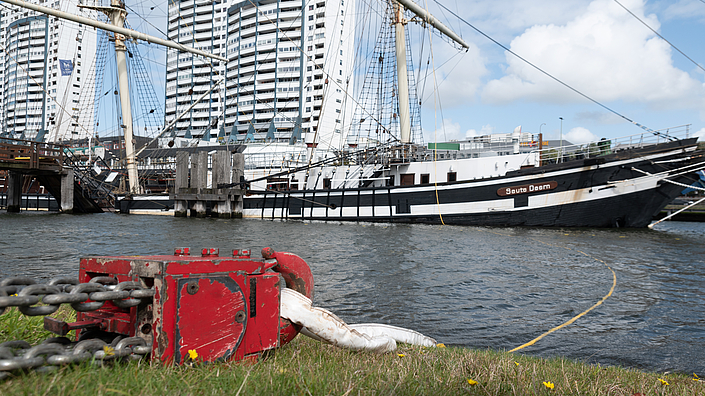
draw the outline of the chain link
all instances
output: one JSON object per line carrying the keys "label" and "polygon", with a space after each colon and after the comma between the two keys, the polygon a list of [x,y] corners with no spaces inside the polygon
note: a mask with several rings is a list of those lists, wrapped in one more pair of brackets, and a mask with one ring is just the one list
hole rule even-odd
{"label": "chain link", "polygon": [[[25,277],[8,278],[0,280],[0,315],[4,313],[7,307],[17,307],[24,314],[28,316],[42,316],[49,315],[55,312],[61,304],[70,304],[74,310],[81,312],[94,311],[101,308],[105,301],[110,301],[115,305],[121,308],[128,308],[136,306],[142,303],[142,299],[151,299],[154,295],[154,289],[146,289],[138,282],[131,281],[119,282],[113,277],[102,276],[94,278],[88,283],[79,283],[77,279],[69,278],[54,278],[46,284],[37,284],[33,279]],[[37,306],[40,302],[45,305]]]}
{"label": "chain link", "polygon": [[[101,308],[107,300],[124,309],[140,305],[143,300],[151,300],[155,293],[154,289],[147,289],[138,282],[131,281],[119,282],[113,277],[103,276],[91,279],[89,283],[79,283],[78,279],[61,277],[52,279],[46,284],[38,284],[35,280],[25,277],[8,278],[0,280],[0,316],[9,307],[17,307],[20,312],[28,316],[44,316],[52,314],[63,304],[70,304],[74,310],[81,312],[94,311]],[[0,380],[10,377],[14,371],[33,370],[39,372],[50,372],[56,370],[58,366],[78,363],[91,360],[99,364],[105,361],[122,360],[139,360],[151,353],[151,345],[141,337],[116,338],[111,345],[100,339],[88,339],[72,343],[67,337],[54,337],[32,348],[26,341],[9,341],[0,344]]]}
{"label": "chain link", "polygon": [[10,341],[0,344],[0,380],[10,377],[12,373],[24,370],[34,370],[38,372],[50,372],[56,370],[58,366],[91,361],[95,364],[102,365],[104,361],[140,360],[151,353],[151,345],[139,337],[121,338],[117,337],[111,345],[100,339],[89,339],[76,342],[72,342],[64,337],[56,337],[47,340],[41,344],[31,347],[26,341]]}

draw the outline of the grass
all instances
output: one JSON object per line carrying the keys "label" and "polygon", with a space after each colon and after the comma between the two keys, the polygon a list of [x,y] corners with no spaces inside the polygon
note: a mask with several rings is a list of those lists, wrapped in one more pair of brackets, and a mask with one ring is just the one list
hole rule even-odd
{"label": "grass", "polygon": [[[705,395],[705,384],[688,375],[648,373],[636,370],[585,364],[561,358],[543,359],[502,352],[454,347],[442,348],[425,348],[401,345],[396,353],[382,355],[344,350],[299,336],[293,342],[254,362],[235,362],[186,366],[165,366],[158,362],[133,362],[102,367],[86,364],[63,367],[51,374],[21,373],[0,383],[0,395],[84,395],[151,395],[162,394],[185,395],[272,395],[542,395]],[[0,343],[18,336],[38,342],[49,334],[40,331],[42,318],[25,318],[15,310],[0,316]],[[551,390],[543,382],[554,384]],[[659,379],[667,381],[668,385],[662,384]],[[472,386],[468,380],[478,382]],[[60,314],[70,316],[65,310]]]}

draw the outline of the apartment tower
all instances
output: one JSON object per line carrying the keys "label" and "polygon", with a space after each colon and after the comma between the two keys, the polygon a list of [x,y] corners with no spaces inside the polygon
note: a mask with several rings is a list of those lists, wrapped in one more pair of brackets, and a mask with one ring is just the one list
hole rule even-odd
{"label": "apartment tower", "polygon": [[[48,141],[65,141],[84,138],[92,134],[91,125],[78,125],[80,94],[92,96],[93,93],[80,91],[88,78],[87,73],[94,59],[96,50],[96,29],[6,4],[0,10],[0,39],[3,49],[0,65],[0,90],[2,97],[2,135],[9,137]],[[95,12],[82,10],[76,6],[92,2],[73,0],[65,1],[51,0],[37,0],[37,4],[75,14],[95,17]],[[82,105],[88,103],[92,108],[92,100],[82,100]]]}
{"label": "apartment tower", "polygon": [[223,87],[207,96],[181,121],[176,124],[176,136],[244,143],[272,142],[291,143],[306,141],[314,145],[339,147],[344,141],[346,119],[351,117],[352,102],[347,99],[346,90],[353,85],[351,80],[354,24],[353,0],[317,1],[293,0],[263,0],[227,1],[169,0],[169,38],[226,57],[228,62],[220,63],[170,50],[167,58],[166,111],[167,123],[211,88],[221,78],[226,78]]}

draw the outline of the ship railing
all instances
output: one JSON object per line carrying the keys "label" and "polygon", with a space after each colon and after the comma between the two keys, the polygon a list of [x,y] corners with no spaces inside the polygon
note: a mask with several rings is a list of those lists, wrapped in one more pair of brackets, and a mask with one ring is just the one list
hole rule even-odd
{"label": "ship railing", "polygon": [[623,150],[643,148],[671,141],[685,139],[692,137],[690,131],[690,124],[689,124],[652,131],[647,131],[637,134],[614,138],[601,138],[600,140],[582,144],[565,145],[556,147],[539,150],[540,156],[541,164],[561,163],[566,161],[584,159],[597,157],[615,153]]}

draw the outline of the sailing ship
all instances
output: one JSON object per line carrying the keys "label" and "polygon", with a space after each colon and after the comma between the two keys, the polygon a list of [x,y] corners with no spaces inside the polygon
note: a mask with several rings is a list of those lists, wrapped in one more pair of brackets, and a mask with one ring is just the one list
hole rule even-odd
{"label": "sailing ship", "polygon": [[[235,184],[246,187],[248,193],[244,198],[243,216],[264,219],[340,221],[404,222],[500,226],[643,227],[686,187],[696,181],[695,172],[705,167],[705,154],[697,146],[697,139],[689,137],[689,126],[683,126],[660,131],[646,130],[640,134],[581,145],[546,147],[541,136],[522,133],[520,126],[510,134],[484,136],[461,142],[414,144],[420,125],[414,88],[408,84],[414,73],[408,73],[405,12],[409,12],[422,23],[433,27],[462,47],[468,46],[458,35],[410,0],[396,0],[387,4],[389,22],[381,25],[390,29],[393,48],[376,48],[369,69],[378,72],[362,85],[377,91],[367,95],[382,109],[371,109],[362,103],[355,112],[344,147],[322,149],[310,133],[298,146],[283,142],[248,143],[245,149],[245,180]],[[162,211],[174,203],[163,195],[144,197],[134,196],[126,210],[133,208]],[[284,153],[279,162],[253,160],[263,151]],[[307,161],[290,160],[296,154]],[[391,82],[380,80],[392,75]]]}
{"label": "sailing ship", "polygon": [[[696,138],[689,137],[688,125],[660,131],[647,130],[638,135],[578,146],[545,148],[541,137],[522,133],[520,127],[510,134],[481,137],[464,142],[417,144],[412,139],[414,129],[420,126],[413,110],[413,88],[409,89],[405,40],[405,9],[426,25],[432,26],[462,47],[468,47],[460,37],[411,0],[397,0],[390,3],[391,24],[394,28],[394,62],[384,62],[381,54],[378,62],[395,66],[394,88],[385,92],[394,98],[393,104],[379,98],[375,102],[387,107],[377,112],[364,108],[353,117],[352,130],[357,130],[357,138],[347,138],[347,147],[315,155],[318,141],[304,138],[307,163],[301,166],[261,167],[252,162],[246,164],[245,179],[238,184],[247,188],[242,215],[261,219],[402,222],[505,226],[643,227],[686,187],[696,181],[696,172],[705,166],[705,151],[698,149]],[[140,200],[135,150],[132,146],[130,104],[122,103],[131,204],[139,204],[143,209],[161,211],[174,205],[167,195],[150,196]],[[116,32],[119,69],[126,52],[119,48],[119,38],[127,36],[186,50],[182,45],[148,37],[135,37],[135,32],[120,28],[124,22],[124,10],[113,0],[113,6],[102,10],[110,15],[114,26],[96,26]],[[128,87],[120,80],[121,102]],[[116,206],[122,208],[125,202],[118,199]],[[381,124],[386,119],[392,126]]]}
{"label": "sailing ship", "polygon": [[[512,134],[483,136],[462,142],[418,144],[412,142],[413,116],[407,72],[404,9],[411,11],[415,17],[437,29],[462,47],[468,48],[462,39],[431,15],[410,0],[396,0],[390,4],[390,27],[394,25],[396,80],[386,92],[395,98],[392,110],[374,118],[375,111],[359,111],[353,119],[353,129],[358,131],[357,139],[348,139],[351,144],[335,156],[297,168],[264,174],[256,169],[246,170],[249,194],[244,199],[244,216],[265,219],[343,221],[406,222],[493,226],[626,227],[646,227],[655,215],[698,178],[694,174],[705,166],[705,151],[697,149],[697,138],[688,138],[688,125],[661,131],[646,130],[642,134],[583,145],[545,148],[541,137],[524,134],[519,126]],[[369,121],[368,131],[374,130],[378,135],[367,134],[363,141],[377,144],[359,149],[361,132]],[[391,130],[394,126],[399,133],[383,142],[379,139],[379,129]],[[371,70],[384,61],[381,54],[378,60],[373,58]],[[384,118],[393,126],[374,125]],[[377,104],[389,102],[376,98]],[[308,145],[315,151],[315,142]]]}

